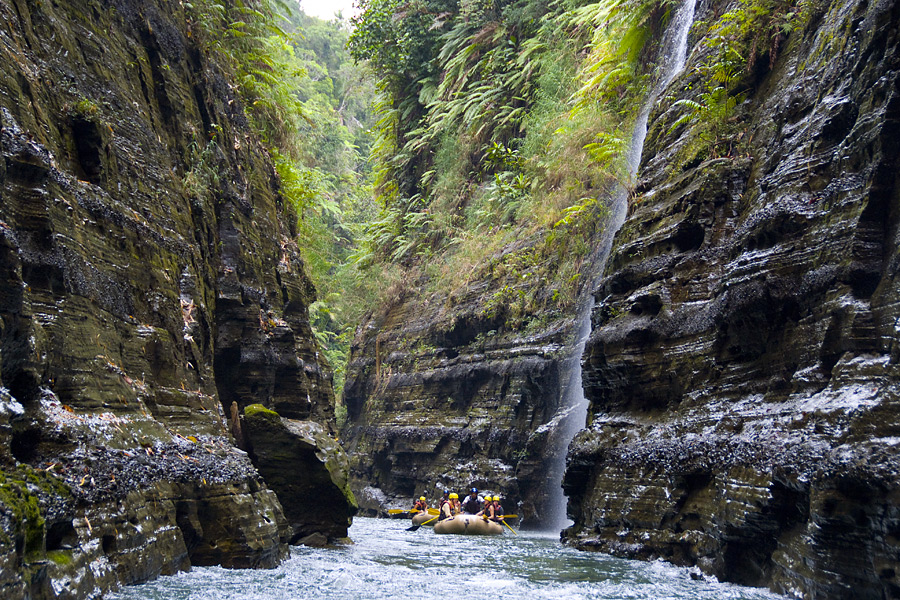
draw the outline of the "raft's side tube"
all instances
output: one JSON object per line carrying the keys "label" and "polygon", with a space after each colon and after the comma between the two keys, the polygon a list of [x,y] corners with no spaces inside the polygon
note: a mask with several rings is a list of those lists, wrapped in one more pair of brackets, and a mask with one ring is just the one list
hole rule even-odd
{"label": "raft's side tube", "polygon": [[491,521],[486,520],[479,516],[468,514],[462,514],[434,523],[434,533],[443,534],[480,535],[498,535],[503,533],[503,528],[501,524]]}
{"label": "raft's side tube", "polygon": [[[419,512],[412,517],[412,525],[420,525],[425,524],[428,526],[432,526],[436,521],[433,515],[431,515],[427,512]],[[431,522],[426,524],[429,519]]]}

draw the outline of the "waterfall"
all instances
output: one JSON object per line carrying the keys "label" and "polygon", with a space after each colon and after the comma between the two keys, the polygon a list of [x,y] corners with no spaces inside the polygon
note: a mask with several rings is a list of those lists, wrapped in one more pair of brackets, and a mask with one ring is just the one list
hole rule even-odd
{"label": "waterfall", "polygon": [[[548,425],[554,427],[555,464],[548,466],[551,487],[547,524],[548,528],[560,531],[571,523],[566,515],[567,500],[561,488],[568,446],[579,430],[587,425],[588,403],[583,393],[581,367],[581,358],[591,330],[592,292],[597,281],[591,281],[577,311],[576,343],[572,355],[562,364],[561,409]],[[626,159],[630,178],[636,178],[647,130],[649,114],[662,93],[686,65],[688,33],[694,18],[696,0],[686,0],[674,16],[663,37],[657,69],[657,80],[636,119]],[[628,191],[622,186],[611,198],[609,219],[595,256],[596,273],[601,274],[609,254],[614,236],[624,222],[627,212]]]}

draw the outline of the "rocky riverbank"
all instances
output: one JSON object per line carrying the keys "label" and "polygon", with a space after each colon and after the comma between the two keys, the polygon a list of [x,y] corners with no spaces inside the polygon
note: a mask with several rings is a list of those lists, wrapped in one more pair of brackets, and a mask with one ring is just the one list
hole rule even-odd
{"label": "rocky riverbank", "polygon": [[[0,405],[0,589],[4,598],[96,598],[108,589],[200,564],[273,567],[285,554],[292,523],[235,436],[243,408],[257,402],[289,419],[318,421],[325,433],[333,429],[333,396],[329,371],[320,364],[306,312],[316,293],[306,274],[295,241],[296,214],[283,201],[268,153],[251,130],[233,85],[200,43],[181,4],[124,0],[48,2],[0,1]],[[324,455],[341,452],[333,443]]]}

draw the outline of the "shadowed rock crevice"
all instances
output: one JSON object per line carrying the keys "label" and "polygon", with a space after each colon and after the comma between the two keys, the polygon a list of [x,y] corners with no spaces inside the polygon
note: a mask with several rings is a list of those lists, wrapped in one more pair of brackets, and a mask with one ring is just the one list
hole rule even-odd
{"label": "shadowed rock crevice", "polygon": [[104,141],[97,124],[82,117],[73,117],[71,121],[71,129],[75,147],[75,158],[77,166],[77,174],[80,178],[93,184],[102,185],[104,181],[104,166],[102,156],[104,149]]}

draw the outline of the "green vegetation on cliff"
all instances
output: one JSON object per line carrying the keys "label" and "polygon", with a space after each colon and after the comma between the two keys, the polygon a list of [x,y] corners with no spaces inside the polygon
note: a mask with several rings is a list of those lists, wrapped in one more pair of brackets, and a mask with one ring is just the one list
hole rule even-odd
{"label": "green vegetation on cliff", "polygon": [[[632,186],[623,161],[632,121],[654,73],[649,67],[665,25],[678,3],[670,0],[583,1],[491,0],[440,1],[362,0],[351,32],[346,22],[327,22],[290,11],[286,3],[270,0],[227,6],[208,0],[187,5],[198,38],[232,64],[248,115],[270,145],[285,198],[299,215],[298,236],[320,298],[311,308],[311,319],[326,359],[335,370],[336,391],[340,394],[352,329],[366,311],[413,294],[441,293],[450,307],[467,293],[474,281],[489,281],[481,315],[502,331],[517,331],[567,315],[586,283],[585,273],[607,212],[602,199],[618,186]],[[782,42],[805,12],[806,2],[794,0],[745,0],[725,15],[694,27],[704,38],[705,59],[695,70],[701,91],[675,103],[682,113],[670,130],[690,124],[696,142],[685,149],[683,160],[731,153],[741,131],[732,114],[752,82],[754,66],[763,61],[774,62]],[[215,179],[201,169],[215,139],[196,146],[198,170],[188,173],[186,184],[211,186]],[[368,109],[377,92],[376,117]]]}
{"label": "green vegetation on cliff", "polygon": [[681,110],[681,115],[669,129],[670,134],[685,124],[691,124],[694,144],[689,145],[681,158],[685,162],[699,158],[729,156],[740,152],[739,143],[743,140],[745,148],[750,139],[743,135],[747,125],[735,117],[736,109],[750,94],[760,76],[772,68],[787,37],[807,20],[813,7],[812,0],[741,0],[734,8],[715,19],[695,22],[694,29],[703,36],[704,59],[694,67],[693,74],[699,82],[698,94],[674,102]]}
{"label": "green vegetation on cliff", "polygon": [[[194,34],[205,47],[231,66],[249,118],[263,137],[274,160],[284,198],[297,215],[299,243],[312,278],[318,290],[318,300],[310,308],[312,324],[326,359],[335,371],[335,387],[340,392],[353,322],[357,322],[375,283],[359,276],[349,258],[355,248],[359,230],[375,213],[369,177],[368,157],[370,145],[371,103],[375,88],[365,67],[354,64],[346,49],[348,33],[346,22],[325,22],[297,11],[288,3],[275,0],[258,0],[227,5],[211,0],[198,0],[186,5]],[[205,156],[214,152],[215,139],[197,147],[196,168],[189,173],[188,183],[200,189],[214,185],[216,177],[203,168]]]}
{"label": "green vegetation on cliff", "polygon": [[493,281],[491,295],[485,299],[485,316],[507,330],[520,330],[541,315],[543,320],[566,312],[583,288],[585,263],[603,223],[606,208],[600,198],[620,184],[629,185],[622,159],[626,135],[649,76],[643,65],[669,15],[671,3],[652,0],[613,2],[464,1],[460,2],[364,0],[349,43],[353,56],[368,61],[379,78],[377,140],[373,147],[381,215],[369,227],[361,262],[399,268],[404,280],[386,290],[387,302],[405,293],[410,282],[425,282],[426,290],[446,290],[450,301],[472,281]]}
{"label": "green vegetation on cliff", "polygon": [[0,514],[5,513],[11,516],[14,527],[14,534],[18,540],[8,538],[0,529],[0,548],[7,546],[11,548],[22,542],[22,552],[30,559],[42,558],[45,551],[45,510],[42,506],[42,502],[49,502],[69,498],[71,493],[62,482],[47,472],[36,470],[26,465],[20,465],[15,469],[5,470],[0,468]]}
{"label": "green vegetation on cliff", "polygon": [[[351,34],[347,23],[323,21],[290,11],[286,3],[270,0],[227,6],[208,0],[187,4],[197,37],[232,65],[249,115],[270,145],[285,196],[299,215],[298,235],[319,296],[310,316],[340,392],[353,324],[377,303],[392,303],[417,286],[419,294],[442,290],[451,304],[475,281],[491,281],[482,316],[513,332],[567,313],[585,284],[585,267],[606,215],[602,198],[618,185],[631,186],[623,159],[632,120],[653,74],[648,66],[676,2],[668,0],[587,1],[487,0],[439,1],[363,0]],[[672,128],[691,124],[697,141],[685,153],[727,155],[738,134],[732,115],[761,60],[771,63],[807,4],[793,0],[744,0],[733,10],[694,29],[704,35],[707,58],[696,68],[702,93],[678,102],[682,116]],[[377,122],[369,109],[377,88]],[[200,165],[207,148],[197,146]]]}

